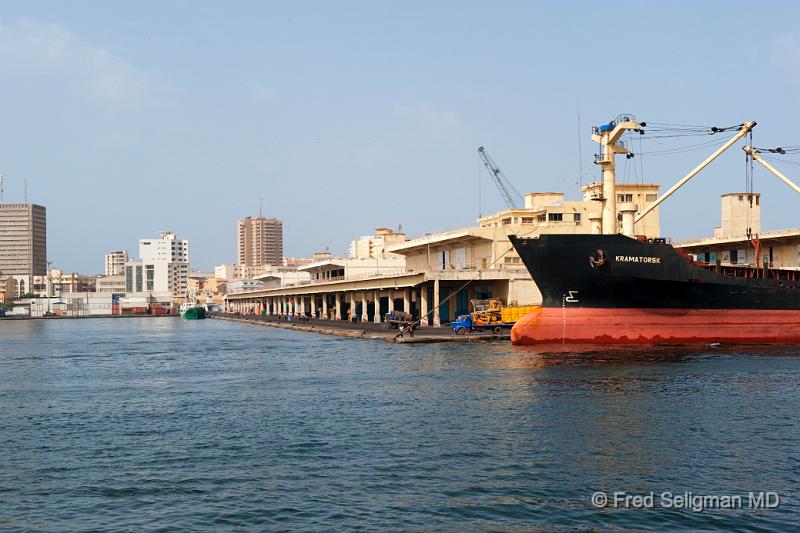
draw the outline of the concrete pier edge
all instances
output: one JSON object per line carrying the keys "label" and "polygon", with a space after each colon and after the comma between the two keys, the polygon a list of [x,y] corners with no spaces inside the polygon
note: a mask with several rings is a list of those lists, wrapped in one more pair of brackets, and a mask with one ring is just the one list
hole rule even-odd
{"label": "concrete pier edge", "polygon": [[510,342],[510,335],[506,334],[497,335],[493,334],[471,335],[426,335],[418,329],[414,337],[404,336],[398,338],[396,330],[377,331],[337,328],[335,324],[322,326],[315,324],[306,324],[294,322],[288,322],[268,321],[246,316],[210,315],[209,318],[299,331],[350,338],[380,340],[385,342],[406,344],[411,343],[484,342]]}

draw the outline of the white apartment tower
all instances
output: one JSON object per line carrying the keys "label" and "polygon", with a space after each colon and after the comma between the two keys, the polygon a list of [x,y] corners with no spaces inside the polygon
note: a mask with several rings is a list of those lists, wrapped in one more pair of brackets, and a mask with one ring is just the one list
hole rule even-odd
{"label": "white apartment tower", "polygon": [[160,292],[167,291],[172,292],[174,297],[186,297],[189,270],[189,240],[176,240],[175,233],[168,231],[161,231],[159,239],[143,239],[139,241],[139,254],[144,272],[144,286],[146,291],[153,291]]}
{"label": "white apartment tower", "polygon": [[125,250],[118,250],[105,254],[104,269],[104,275],[109,276],[124,274],[124,268],[125,264],[129,259],[128,252]]}

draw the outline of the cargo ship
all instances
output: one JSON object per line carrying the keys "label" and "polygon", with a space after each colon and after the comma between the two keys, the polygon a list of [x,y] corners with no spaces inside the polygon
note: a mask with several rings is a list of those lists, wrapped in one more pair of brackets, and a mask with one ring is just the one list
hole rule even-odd
{"label": "cargo ship", "polygon": [[542,294],[542,305],[518,321],[512,329],[511,337],[514,344],[567,343],[767,343],[800,342],[800,272],[746,266],[732,267],[702,263],[674,246],[666,239],[633,235],[634,224],[753,128],[754,122],[743,123],[737,134],[668,191],[640,213],[622,208],[620,233],[615,191],[614,155],[627,152],[617,141],[625,130],[637,131],[643,127],[627,116],[596,129],[593,138],[604,149],[598,162],[603,169],[602,225],[596,234],[544,234],[534,237],[508,236]]}

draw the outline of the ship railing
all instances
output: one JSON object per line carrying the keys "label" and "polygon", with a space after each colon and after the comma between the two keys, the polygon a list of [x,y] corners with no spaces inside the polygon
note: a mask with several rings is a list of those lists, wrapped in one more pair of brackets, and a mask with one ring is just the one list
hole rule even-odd
{"label": "ship railing", "polygon": [[779,280],[796,281],[800,281],[800,269],[796,268],[782,268],[769,266],[765,268],[747,264],[711,264],[699,262],[698,265],[710,271],[715,272],[724,276],[739,278],[765,278]]}
{"label": "ship railing", "polygon": [[[706,241],[731,241],[733,242],[746,240],[746,236],[739,235],[739,236],[707,234],[701,235],[693,235],[682,237],[676,240],[677,246],[687,246],[685,245],[696,246]],[[778,230],[762,231],[756,235],[762,240],[766,239],[783,237],[788,236],[794,236],[800,233],[800,228],[787,228]]]}
{"label": "ship railing", "polygon": [[640,241],[644,243],[659,244],[667,244],[674,245],[673,240],[668,237],[649,237],[645,235],[636,235],[635,238]]}

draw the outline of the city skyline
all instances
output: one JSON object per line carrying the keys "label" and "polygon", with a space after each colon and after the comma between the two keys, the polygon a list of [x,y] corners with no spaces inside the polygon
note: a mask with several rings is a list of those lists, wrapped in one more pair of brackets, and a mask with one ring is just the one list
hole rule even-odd
{"label": "city skyline", "polygon": [[[286,256],[305,256],[326,248],[345,255],[349,242],[379,226],[404,227],[410,236],[475,222],[477,216],[501,210],[504,203],[480,165],[475,149],[484,144],[519,191],[563,191],[574,200],[580,183],[597,178],[589,129],[625,111],[651,122],[728,126],[756,119],[755,146],[799,145],[793,127],[797,112],[789,105],[800,83],[800,29],[791,15],[775,20],[774,12],[798,12],[793,2],[773,2],[748,15],[748,43],[739,48],[727,28],[738,27],[749,4],[632,6],[612,15],[588,1],[575,8],[514,2],[494,7],[490,17],[481,3],[412,4],[403,6],[240,3],[236,9],[205,3],[142,6],[9,2],[0,7],[0,75],[10,107],[0,139],[6,155],[0,164],[6,203],[34,202],[48,207],[48,256],[66,271],[100,272],[99,258],[112,249],[133,249],[136,238],[169,228],[193,242],[193,267],[208,270],[237,256],[230,225],[257,209],[262,196],[264,215],[284,221]],[[663,234],[677,239],[712,233],[719,217],[719,196],[746,188],[744,158],[737,148],[724,155],[662,207]],[[657,139],[629,164],[622,178],[672,184],[711,152],[703,148],[671,155],[666,150],[703,141]],[[797,226],[793,215],[796,196],[758,167],[754,188],[762,193],[764,229]],[[623,38],[608,66],[593,50],[610,42],[609,30]],[[777,164],[791,176],[794,166]]]}

